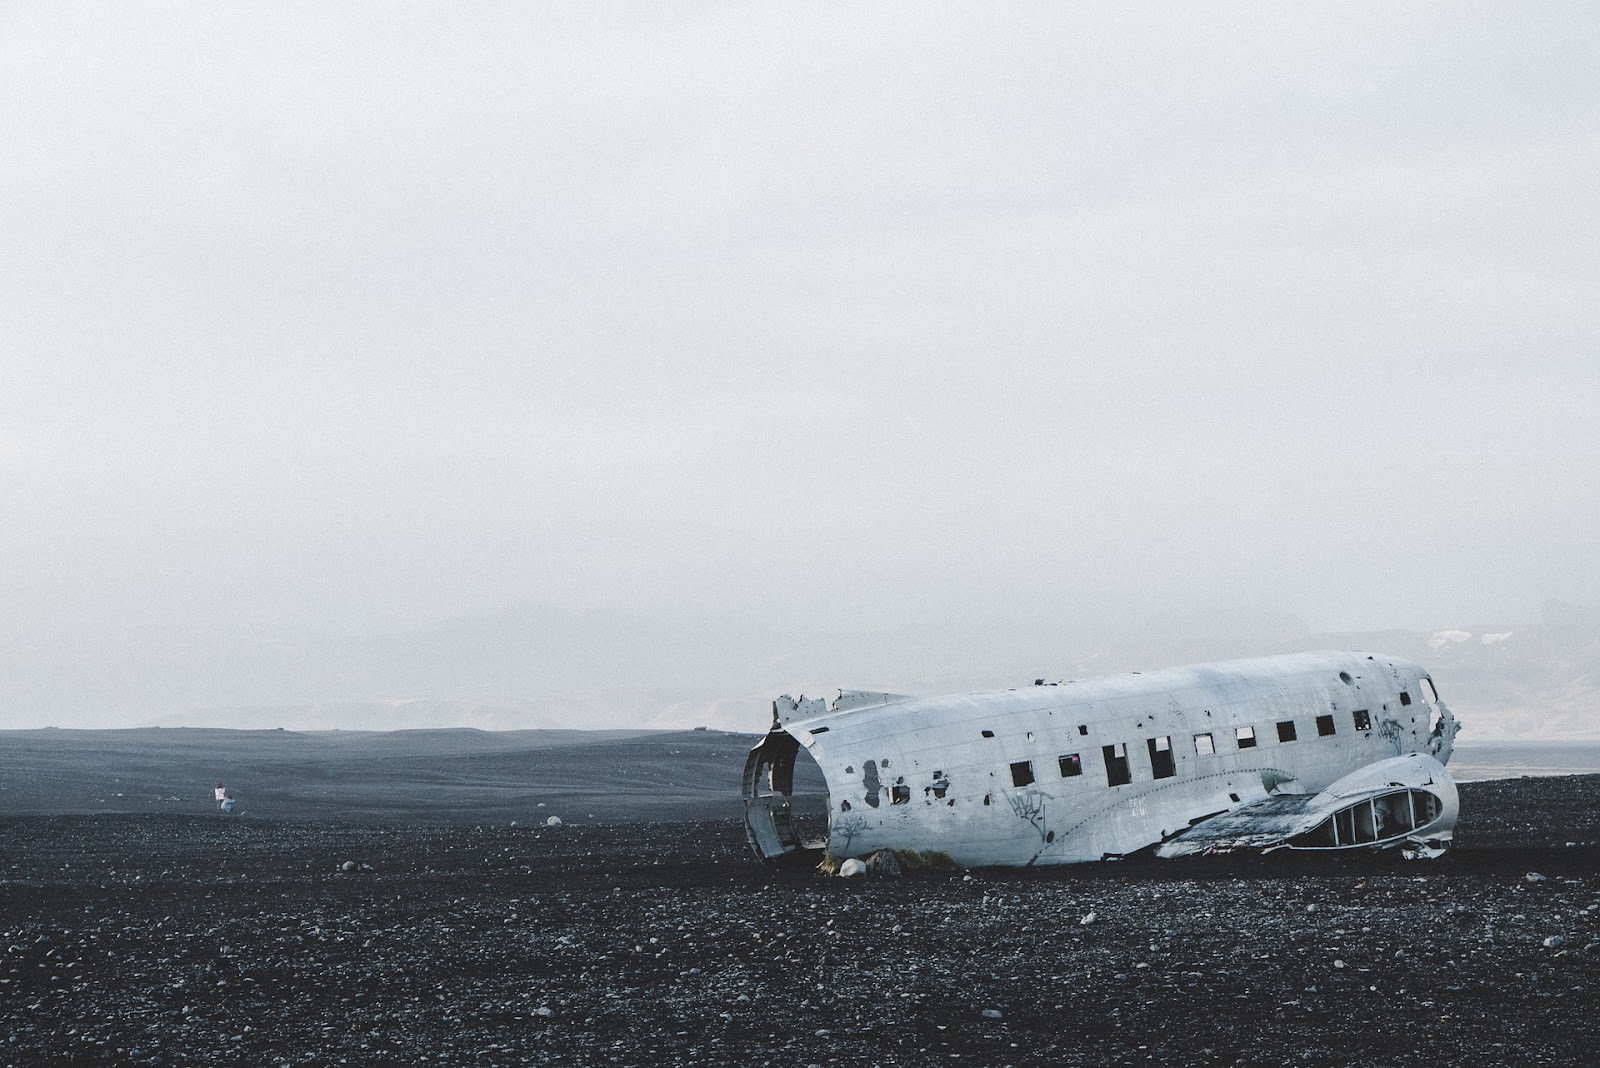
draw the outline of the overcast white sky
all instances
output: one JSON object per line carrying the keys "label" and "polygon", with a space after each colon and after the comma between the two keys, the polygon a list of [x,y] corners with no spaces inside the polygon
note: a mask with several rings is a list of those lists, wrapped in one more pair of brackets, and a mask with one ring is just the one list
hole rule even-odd
{"label": "overcast white sky", "polygon": [[16,634],[147,624],[371,634],[535,600],[623,621],[630,633],[718,624],[865,642],[884,626],[1130,635],[1152,617],[1282,609],[1320,630],[1531,620],[1546,597],[1600,602],[1600,268],[1600,9],[1591,4],[1087,5],[465,5],[16,3],[0,11],[0,632]]}

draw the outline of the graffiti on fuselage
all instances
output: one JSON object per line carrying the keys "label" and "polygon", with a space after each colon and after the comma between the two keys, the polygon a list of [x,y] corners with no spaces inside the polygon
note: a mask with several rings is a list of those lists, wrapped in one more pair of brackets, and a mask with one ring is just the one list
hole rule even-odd
{"label": "graffiti on fuselage", "polygon": [[1019,794],[1009,794],[1007,799],[1016,817],[1032,825],[1042,840],[1046,840],[1047,830],[1045,823],[1046,804],[1053,798],[1042,791],[1031,789]]}

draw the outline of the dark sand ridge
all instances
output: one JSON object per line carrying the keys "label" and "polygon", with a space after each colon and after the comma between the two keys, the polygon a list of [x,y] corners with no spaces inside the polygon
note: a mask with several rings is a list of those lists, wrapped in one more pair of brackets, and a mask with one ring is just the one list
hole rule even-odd
{"label": "dark sand ridge", "polygon": [[[371,732],[240,731],[192,728],[0,731],[0,813],[199,813],[213,810],[213,783],[223,780],[238,800],[238,817],[406,822],[527,820],[539,811],[560,812],[563,818],[617,820],[729,817],[742,811],[737,791],[745,757],[757,737],[713,731],[489,731],[459,729]],[[821,779],[813,766],[805,783],[820,791]]]}

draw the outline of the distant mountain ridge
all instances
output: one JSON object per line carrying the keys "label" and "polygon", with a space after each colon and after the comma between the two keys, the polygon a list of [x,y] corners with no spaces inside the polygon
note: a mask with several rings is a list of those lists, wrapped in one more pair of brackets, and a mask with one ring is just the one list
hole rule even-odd
{"label": "distant mountain ridge", "polygon": [[1434,630],[1312,633],[1290,616],[1152,622],[1148,637],[1076,654],[1069,642],[1023,628],[1003,634],[976,624],[964,630],[901,627],[866,636],[757,632],[714,620],[655,634],[623,620],[533,603],[515,605],[500,613],[384,635],[331,637],[270,631],[136,628],[0,639],[0,727],[207,726],[245,729],[386,730],[457,726],[488,730],[712,727],[758,733],[768,726],[772,699],[783,692],[823,695],[838,687],[914,693],[950,693],[1030,684],[1034,678],[1078,678],[1233,658],[1325,649],[1357,649],[1406,657],[1428,667],[1471,740],[1600,739],[1600,609],[1550,602],[1538,623],[1465,625]]}
{"label": "distant mountain ridge", "polygon": [[[1518,625],[1490,624],[1438,630],[1306,633],[1284,638],[1219,636],[1166,637],[1122,644],[1076,660],[1064,675],[1041,670],[1038,675],[1052,679],[1077,679],[1220,660],[1332,649],[1383,653],[1415,661],[1431,671],[1444,701],[1463,723],[1464,738],[1474,741],[1539,740],[1600,740],[1600,612],[1560,604],[1545,607],[1545,622]],[[724,701],[698,709],[674,709],[650,721],[653,727],[686,726],[699,710],[703,721],[725,730],[751,729],[751,714]],[[943,692],[908,683],[888,688],[915,693]],[[764,711],[776,694],[749,696]],[[859,680],[842,678],[837,685],[845,689],[864,685]],[[1010,685],[1028,685],[1033,679],[1014,679]],[[868,680],[875,688],[884,680]]]}

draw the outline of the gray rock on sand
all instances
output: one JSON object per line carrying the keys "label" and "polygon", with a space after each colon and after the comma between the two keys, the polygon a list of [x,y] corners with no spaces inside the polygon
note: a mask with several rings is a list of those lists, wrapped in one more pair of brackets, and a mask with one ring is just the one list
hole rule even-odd
{"label": "gray rock on sand", "polygon": [[868,874],[876,877],[897,878],[902,877],[903,871],[900,863],[892,851],[886,850],[880,850],[869,857],[866,863]]}

